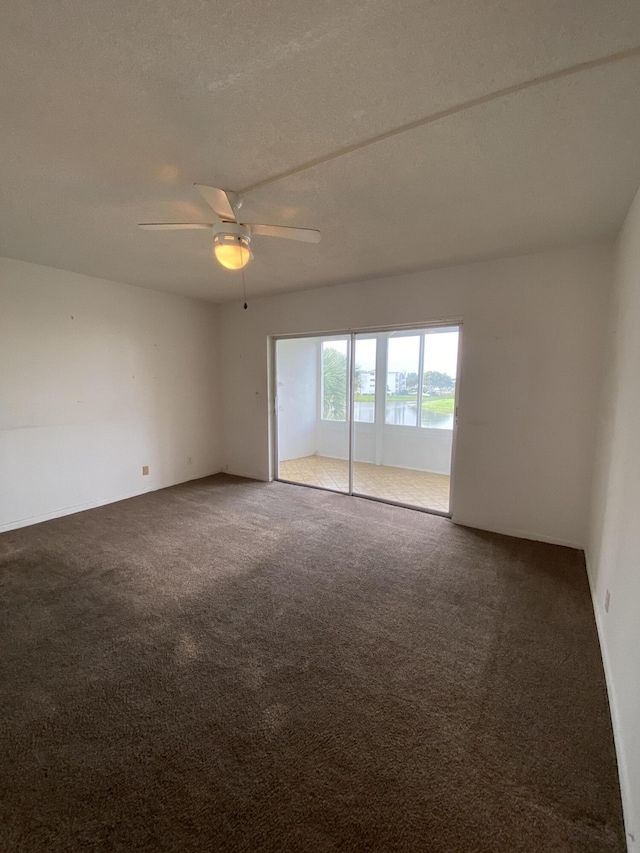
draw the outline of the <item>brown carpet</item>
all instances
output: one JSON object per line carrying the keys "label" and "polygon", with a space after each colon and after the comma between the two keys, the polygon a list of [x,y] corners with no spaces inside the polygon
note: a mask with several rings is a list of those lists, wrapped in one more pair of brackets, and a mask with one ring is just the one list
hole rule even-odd
{"label": "brown carpet", "polygon": [[221,475],[0,535],[2,693],[0,850],[5,851],[499,851],[624,851],[618,784],[607,701],[583,559],[578,551],[459,528],[443,518],[296,486],[257,483]]}

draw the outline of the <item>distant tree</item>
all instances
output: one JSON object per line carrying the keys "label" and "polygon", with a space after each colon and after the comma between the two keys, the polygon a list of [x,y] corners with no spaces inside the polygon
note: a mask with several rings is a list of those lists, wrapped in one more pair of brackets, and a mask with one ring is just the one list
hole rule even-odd
{"label": "distant tree", "polygon": [[323,362],[322,366],[323,372],[323,418],[333,420],[344,420],[346,415],[347,360],[345,355],[332,347],[324,347],[322,356]]}
{"label": "distant tree", "polygon": [[358,395],[362,394],[363,390],[363,385],[362,368],[356,364],[354,370],[354,394]]}
{"label": "distant tree", "polygon": [[455,387],[455,379],[449,375],[438,371],[425,371],[423,379],[423,393],[430,396],[439,395],[444,395],[453,394]]}
{"label": "distant tree", "polygon": [[[346,355],[331,347],[325,347],[322,354],[323,364],[323,418],[331,420],[346,420],[347,404],[347,360]],[[362,369],[356,365],[354,369],[354,393],[359,395],[362,391]]]}
{"label": "distant tree", "polygon": [[417,393],[418,387],[419,378],[417,372],[409,372],[406,376],[406,393],[409,394]]}

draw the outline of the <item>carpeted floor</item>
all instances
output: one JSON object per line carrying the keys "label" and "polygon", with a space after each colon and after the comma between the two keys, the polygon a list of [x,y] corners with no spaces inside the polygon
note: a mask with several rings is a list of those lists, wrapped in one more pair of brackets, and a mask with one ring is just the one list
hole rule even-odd
{"label": "carpeted floor", "polygon": [[489,851],[493,852],[624,851],[618,786],[608,707],[583,559],[576,551],[456,527],[444,518],[282,483],[259,483],[218,476],[0,535],[2,660],[0,754],[2,785],[0,851],[53,851]]}

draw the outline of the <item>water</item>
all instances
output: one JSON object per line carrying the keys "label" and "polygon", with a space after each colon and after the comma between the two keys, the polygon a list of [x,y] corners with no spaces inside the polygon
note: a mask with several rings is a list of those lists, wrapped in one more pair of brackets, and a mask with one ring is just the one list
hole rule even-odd
{"label": "water", "polygon": [[[416,426],[416,419],[417,403],[410,401],[391,401],[386,403],[386,413],[385,420],[387,424]],[[421,424],[423,427],[452,430],[454,423],[454,415],[422,410]],[[371,401],[359,402],[355,401],[354,406],[354,415],[356,422],[374,423],[375,403]]]}
{"label": "water", "polygon": [[362,402],[354,401],[354,418],[356,422],[374,423],[375,403],[371,401]]}
{"label": "water", "polygon": [[431,428],[453,430],[454,424],[454,417],[453,413],[449,414],[427,411],[422,411],[422,426]]}

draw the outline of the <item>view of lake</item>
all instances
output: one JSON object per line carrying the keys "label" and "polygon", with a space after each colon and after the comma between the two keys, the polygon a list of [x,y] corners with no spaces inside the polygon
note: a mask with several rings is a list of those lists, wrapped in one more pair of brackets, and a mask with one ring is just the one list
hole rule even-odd
{"label": "view of lake", "polygon": [[[408,425],[415,426],[417,403],[410,401],[387,401],[386,406],[386,413],[385,420],[387,424]],[[422,427],[453,430],[454,415],[422,410]],[[375,402],[371,401],[356,402],[354,404],[354,418],[358,422],[374,423]]]}

